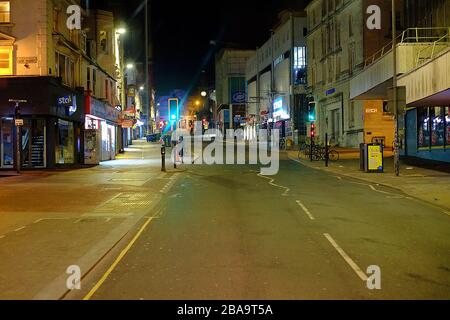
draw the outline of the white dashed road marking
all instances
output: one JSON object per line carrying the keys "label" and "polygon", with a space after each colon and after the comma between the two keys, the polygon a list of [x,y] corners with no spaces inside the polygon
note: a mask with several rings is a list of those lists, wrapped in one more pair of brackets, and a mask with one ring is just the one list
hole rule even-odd
{"label": "white dashed road marking", "polygon": [[341,256],[349,265],[355,272],[361,280],[366,282],[368,278],[367,276],[359,267],[346,253],[336,242],[328,233],[324,233],[325,238],[326,238],[337,251]]}
{"label": "white dashed road marking", "polygon": [[307,215],[310,219],[311,220],[315,220],[315,219],[311,213],[303,204],[300,200],[296,200],[297,203]]}

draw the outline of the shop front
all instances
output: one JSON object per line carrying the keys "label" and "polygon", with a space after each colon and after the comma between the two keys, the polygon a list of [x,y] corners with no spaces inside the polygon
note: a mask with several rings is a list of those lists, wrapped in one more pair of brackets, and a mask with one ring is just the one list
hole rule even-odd
{"label": "shop front", "polygon": [[[22,169],[33,169],[52,168],[60,166],[72,166],[82,163],[82,133],[83,105],[82,93],[63,86],[57,79],[49,77],[42,77],[38,78],[22,78],[0,79],[0,84],[5,89],[0,92],[0,169],[12,169],[16,167],[17,130],[19,130],[20,163]],[[10,98],[25,100],[20,106],[20,116],[23,121],[23,126],[16,127],[14,121],[15,105],[9,102]]]}
{"label": "shop front", "polygon": [[286,96],[277,96],[273,102],[273,119],[274,123],[273,128],[279,130],[280,134],[280,138],[292,137],[291,127],[289,119],[290,119],[289,111],[288,102],[286,101],[288,97]]}
{"label": "shop front", "polygon": [[403,155],[425,159],[450,163],[450,106],[435,106],[433,107],[420,107],[409,109],[406,113],[406,130],[405,134],[406,138]]}
{"label": "shop front", "polygon": [[119,126],[121,121],[120,116],[120,111],[106,103],[96,99],[90,96],[86,96],[85,104],[86,108],[85,123],[85,131],[84,138],[85,142],[84,159],[85,164],[98,164],[103,161],[114,160],[119,151],[118,142],[122,133]]}

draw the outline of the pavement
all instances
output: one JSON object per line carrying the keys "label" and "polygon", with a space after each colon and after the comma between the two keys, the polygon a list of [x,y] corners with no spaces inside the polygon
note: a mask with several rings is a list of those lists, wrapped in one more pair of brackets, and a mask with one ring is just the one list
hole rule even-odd
{"label": "pavement", "polygon": [[[274,176],[261,176],[259,165],[197,165],[179,164],[175,171],[169,161],[167,174],[159,171],[159,146],[139,141],[118,159],[94,168],[60,172],[43,172],[38,175],[3,178],[0,183],[0,299],[133,299],[137,300],[198,299],[442,299],[450,299],[450,216],[441,208],[410,196],[397,189],[329,171],[312,168],[282,152],[279,172]],[[80,266],[82,273],[80,290],[67,290],[66,283],[70,276],[65,272],[69,266]],[[370,289],[368,283],[379,284],[378,289]]]}
{"label": "pavement", "polygon": [[149,145],[142,141],[135,141],[133,146],[127,149],[125,155],[118,155],[117,160],[105,162],[96,167],[70,170],[25,171],[19,176],[3,177],[0,181],[0,258],[0,299],[59,299],[67,293],[66,280],[68,276],[65,272],[70,265],[80,265],[83,277],[112,248],[141,221],[143,216],[156,213],[159,203],[176,179],[176,171],[160,172],[160,147],[155,145]]}
{"label": "pavement", "polygon": [[339,150],[340,160],[336,162],[329,162],[329,166],[325,167],[324,161],[316,161],[312,162],[303,156],[299,158],[298,151],[288,151],[289,158],[299,162],[306,166],[319,170],[323,170],[332,174],[337,174],[369,182],[378,185],[382,185],[397,189],[411,196],[442,208],[450,213],[450,166],[445,167],[436,165],[437,170],[421,167],[418,165],[411,164],[410,160],[402,160],[400,163],[400,177],[395,176],[393,160],[391,154],[387,154],[384,159],[384,173],[365,173],[360,170],[359,152],[354,150],[349,149],[347,150]]}

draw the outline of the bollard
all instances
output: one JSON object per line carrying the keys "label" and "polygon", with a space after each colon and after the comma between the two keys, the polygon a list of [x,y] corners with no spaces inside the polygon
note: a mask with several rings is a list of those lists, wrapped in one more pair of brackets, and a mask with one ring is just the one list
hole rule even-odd
{"label": "bollard", "polygon": [[173,149],[174,150],[173,153],[173,161],[174,169],[177,169],[177,163],[176,165],[177,157],[177,151],[178,153],[177,146],[177,142],[172,141]]}
{"label": "bollard", "polygon": [[329,155],[328,138],[328,133],[326,133],[325,136],[325,166],[328,167],[329,161]]}
{"label": "bollard", "polygon": [[162,164],[161,171],[166,172],[166,159],[165,161],[166,155],[166,147],[164,146],[161,147],[161,152]]}

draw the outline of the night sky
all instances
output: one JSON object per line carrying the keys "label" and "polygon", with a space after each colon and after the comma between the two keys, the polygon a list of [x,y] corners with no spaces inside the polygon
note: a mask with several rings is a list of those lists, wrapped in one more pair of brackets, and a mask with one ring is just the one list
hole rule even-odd
{"label": "night sky", "polygon": [[[229,0],[225,1],[205,0],[186,1],[154,0],[151,3],[151,23],[154,53],[154,78],[158,95],[163,95],[174,89],[187,89],[196,83],[197,76],[203,69],[207,71],[208,78],[214,80],[214,47],[210,45],[210,40],[218,40],[227,43],[233,43],[242,48],[254,49],[257,45],[261,45],[270,35],[269,29],[277,23],[277,13],[285,9],[291,8],[299,10],[303,8],[309,0]],[[135,30],[128,38],[128,55],[130,59],[143,60],[144,49],[143,42],[143,13],[133,16],[142,1],[136,0],[118,0],[100,1],[90,0],[90,5],[112,9],[129,25]]]}

